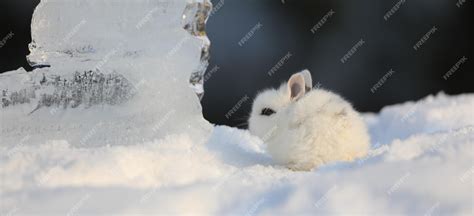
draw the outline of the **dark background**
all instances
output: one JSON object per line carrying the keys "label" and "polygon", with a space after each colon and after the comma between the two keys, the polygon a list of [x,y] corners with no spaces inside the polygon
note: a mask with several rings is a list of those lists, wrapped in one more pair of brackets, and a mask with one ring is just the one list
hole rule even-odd
{"label": "dark background", "polygon": [[[242,101],[246,96],[253,98],[260,89],[271,87],[276,87],[293,73],[307,68],[312,72],[314,83],[319,82],[323,88],[333,90],[352,102],[357,110],[365,112],[376,112],[386,105],[417,99],[443,91],[449,94],[456,94],[474,92],[474,80],[472,58],[473,50],[472,41],[473,35],[471,11],[473,2],[468,0],[460,7],[456,6],[457,0],[406,0],[386,22],[383,17],[399,0],[362,0],[356,1],[338,0],[330,1],[308,0],[286,0],[284,4],[278,0],[212,0],[216,7],[221,1],[221,7],[215,11],[208,21],[207,32],[212,44],[209,70],[216,68],[206,79],[205,88],[205,95],[202,101],[204,116],[213,123],[235,126],[244,123],[251,106],[252,99]],[[14,70],[21,66],[31,70],[26,61],[30,36],[30,22],[32,13],[39,0],[0,0],[0,41],[11,31],[15,34],[0,50],[0,71]],[[331,8],[335,12],[314,35],[310,30]],[[441,77],[464,56],[468,59],[447,81]],[[344,64],[339,60],[362,38],[365,42]],[[412,47],[434,26],[438,29],[417,51]],[[396,72],[374,93],[370,90],[391,68]],[[266,75],[289,51],[292,55],[272,77]],[[237,43],[258,23],[263,25],[241,46]],[[241,100],[241,107],[227,119],[225,115]]]}

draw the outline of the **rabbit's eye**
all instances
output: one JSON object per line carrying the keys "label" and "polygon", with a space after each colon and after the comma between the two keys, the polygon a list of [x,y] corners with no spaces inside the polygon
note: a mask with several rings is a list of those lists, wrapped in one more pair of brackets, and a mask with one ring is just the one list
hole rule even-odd
{"label": "rabbit's eye", "polygon": [[275,111],[269,108],[264,108],[263,110],[262,108],[261,115],[269,116],[275,113]]}

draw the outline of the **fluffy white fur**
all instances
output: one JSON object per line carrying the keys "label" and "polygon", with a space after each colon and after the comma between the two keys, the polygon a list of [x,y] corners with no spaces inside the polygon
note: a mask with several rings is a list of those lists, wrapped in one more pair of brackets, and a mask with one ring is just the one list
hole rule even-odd
{"label": "fluffy white fur", "polygon": [[[365,156],[368,152],[370,140],[365,124],[359,114],[352,108],[351,104],[339,96],[329,91],[318,89],[309,90],[305,87],[312,86],[310,73],[306,70],[292,76],[287,83],[282,84],[279,89],[269,89],[258,94],[254,101],[249,121],[249,131],[263,139],[267,145],[267,149],[275,162],[294,170],[310,170],[323,164],[335,161],[351,161],[359,157]],[[271,115],[260,115],[265,107],[276,111]]]}

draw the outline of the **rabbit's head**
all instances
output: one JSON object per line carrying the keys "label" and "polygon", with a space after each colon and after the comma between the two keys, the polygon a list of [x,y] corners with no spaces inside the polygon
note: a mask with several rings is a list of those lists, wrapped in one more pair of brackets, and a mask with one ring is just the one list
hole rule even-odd
{"label": "rabbit's head", "polygon": [[278,89],[271,89],[265,90],[256,96],[253,102],[252,109],[249,120],[249,131],[253,134],[258,136],[263,139],[269,136],[277,125],[277,120],[283,116],[286,108],[292,103],[304,96],[305,92],[311,90],[312,86],[312,81],[310,72],[307,70],[294,74],[290,78],[287,82],[282,84]]}

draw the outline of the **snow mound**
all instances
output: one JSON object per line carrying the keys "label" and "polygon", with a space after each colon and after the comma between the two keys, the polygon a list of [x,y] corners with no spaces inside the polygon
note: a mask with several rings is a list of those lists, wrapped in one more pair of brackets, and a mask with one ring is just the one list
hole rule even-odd
{"label": "snow mound", "polygon": [[[329,164],[311,172],[294,172],[282,167],[272,165],[271,159],[265,152],[265,143],[243,130],[221,126],[215,127],[207,142],[197,140],[185,133],[171,135],[159,140],[139,142],[132,145],[94,146],[74,146],[64,140],[51,140],[32,146],[27,139],[12,147],[0,139],[0,169],[1,189],[0,213],[20,215],[65,215],[82,214],[87,215],[110,214],[124,215],[137,214],[171,215],[178,214],[209,215],[303,215],[311,214],[390,215],[472,215],[473,207],[474,139],[472,110],[474,102],[474,94],[454,96],[439,94],[419,101],[386,107],[378,114],[365,114],[374,141],[370,156],[353,162]],[[400,119],[411,112],[405,121]],[[417,111],[410,112],[415,105]]]}
{"label": "snow mound", "polygon": [[394,138],[404,139],[414,134],[421,133],[430,133],[442,131],[449,129],[455,130],[470,125],[474,125],[474,118],[471,111],[474,110],[474,100],[472,100],[472,95],[460,95],[456,97],[449,97],[442,92],[435,96],[429,96],[417,102],[408,102],[398,105],[390,106],[383,108],[379,114],[372,119],[370,114],[366,116],[371,132],[373,142],[383,144],[392,142]]}

